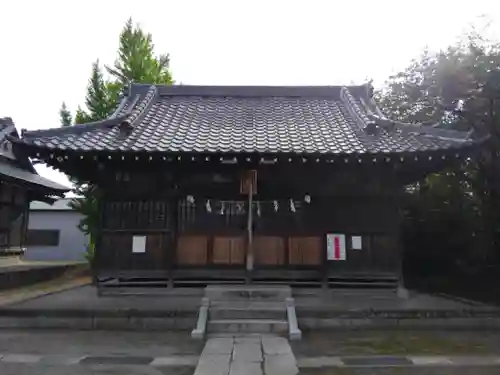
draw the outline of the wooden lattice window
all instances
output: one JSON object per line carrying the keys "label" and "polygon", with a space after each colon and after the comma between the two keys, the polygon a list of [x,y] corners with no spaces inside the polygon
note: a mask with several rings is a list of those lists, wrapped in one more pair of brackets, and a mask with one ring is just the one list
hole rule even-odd
{"label": "wooden lattice window", "polygon": [[168,210],[169,206],[167,201],[126,201],[124,202],[108,202],[104,203],[103,212],[103,228],[112,230],[127,229],[151,229],[166,230],[170,228],[170,218]]}

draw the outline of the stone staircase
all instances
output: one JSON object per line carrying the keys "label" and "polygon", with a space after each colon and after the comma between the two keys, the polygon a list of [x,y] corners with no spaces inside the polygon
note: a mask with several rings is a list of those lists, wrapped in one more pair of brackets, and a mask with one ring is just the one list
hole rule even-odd
{"label": "stone staircase", "polygon": [[301,332],[298,328],[294,304],[290,286],[248,285],[213,285],[206,287],[199,313],[197,326],[192,333],[193,338],[202,339],[206,333],[221,334],[239,334],[256,333],[267,334],[271,333],[278,334],[288,334],[289,338],[295,340],[301,338]]}

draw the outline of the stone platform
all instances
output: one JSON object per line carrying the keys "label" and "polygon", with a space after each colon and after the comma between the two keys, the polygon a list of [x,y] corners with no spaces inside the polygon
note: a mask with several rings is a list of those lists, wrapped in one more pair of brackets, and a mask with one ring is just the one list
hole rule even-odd
{"label": "stone platform", "polygon": [[[301,330],[328,329],[376,328],[404,329],[419,328],[500,329],[500,309],[492,306],[481,305],[466,301],[457,301],[449,298],[413,293],[406,299],[398,298],[395,292],[387,290],[348,290],[336,289],[324,290],[312,288],[292,288],[291,292],[294,299],[298,325]],[[205,290],[201,288],[184,288],[164,289],[161,294],[153,295],[148,294],[109,296],[98,297],[94,287],[85,286],[0,307],[0,327],[91,329],[164,330],[176,329],[191,330],[197,325],[198,313]],[[272,304],[267,304],[271,319],[275,319],[283,310],[273,311]],[[219,318],[229,318],[222,303],[217,313]],[[260,301],[253,301],[248,305],[260,309]],[[237,313],[246,314],[246,306]]]}

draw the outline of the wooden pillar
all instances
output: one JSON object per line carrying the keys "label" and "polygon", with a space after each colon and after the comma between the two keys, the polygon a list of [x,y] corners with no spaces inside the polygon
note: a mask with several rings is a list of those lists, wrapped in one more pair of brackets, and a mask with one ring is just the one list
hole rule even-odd
{"label": "wooden pillar", "polygon": [[402,235],[401,231],[402,227],[403,215],[401,211],[401,202],[403,197],[403,193],[400,189],[394,196],[393,204],[396,204],[397,214],[395,221],[392,234],[394,238],[398,259],[397,258],[398,264],[398,278],[397,293],[398,297],[405,299],[409,298],[409,293],[405,286],[404,281],[404,267],[403,269],[404,253],[403,242],[401,236]]}
{"label": "wooden pillar", "polygon": [[251,181],[248,185],[248,209],[247,232],[247,237],[248,243],[247,243],[246,266],[247,275],[246,282],[251,283],[252,278],[252,274],[254,266],[253,241],[253,212],[252,208],[253,202],[253,184]]}
{"label": "wooden pillar", "polygon": [[27,235],[29,224],[29,210],[30,202],[28,198],[26,192],[25,195],[24,208],[22,222],[19,237],[20,235],[19,245],[21,249],[24,249],[26,245]]}
{"label": "wooden pillar", "polygon": [[248,204],[247,227],[247,240],[246,263],[246,283],[250,283],[252,279],[252,275],[254,267],[253,239],[253,212],[252,208],[253,204],[253,194],[257,192],[257,171],[254,170],[250,171],[246,171],[241,179],[240,186],[240,194],[248,194]]}
{"label": "wooden pillar", "polygon": [[327,245],[326,234],[323,234],[322,243],[323,250],[322,255],[321,276],[322,280],[321,281],[323,291],[328,289],[328,264]]}
{"label": "wooden pillar", "polygon": [[169,235],[165,251],[167,252],[166,256],[167,280],[167,288],[174,288],[174,280],[173,271],[176,260],[176,254],[178,226],[178,200],[176,196],[173,197],[167,200],[167,222],[170,222]]}
{"label": "wooden pillar", "polygon": [[89,246],[93,246],[93,255],[90,261],[91,270],[92,278],[92,285],[97,287],[98,296],[100,296],[101,292],[98,280],[98,273],[100,265],[99,263],[100,259],[101,248],[102,238],[102,233],[104,222],[104,202],[105,196],[100,189],[96,189],[95,191],[97,203],[98,220],[97,231],[93,239],[91,234],[89,237]]}

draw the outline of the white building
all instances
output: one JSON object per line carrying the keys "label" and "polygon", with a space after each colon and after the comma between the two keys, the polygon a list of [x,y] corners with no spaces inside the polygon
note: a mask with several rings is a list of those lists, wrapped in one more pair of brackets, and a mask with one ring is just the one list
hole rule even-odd
{"label": "white building", "polygon": [[41,202],[31,202],[30,209],[26,242],[26,248],[24,259],[29,260],[39,260],[76,261],[85,260],[86,245],[88,244],[87,237],[79,230],[78,225],[83,216],[69,207],[70,198],[65,198],[57,201],[52,205]]}

